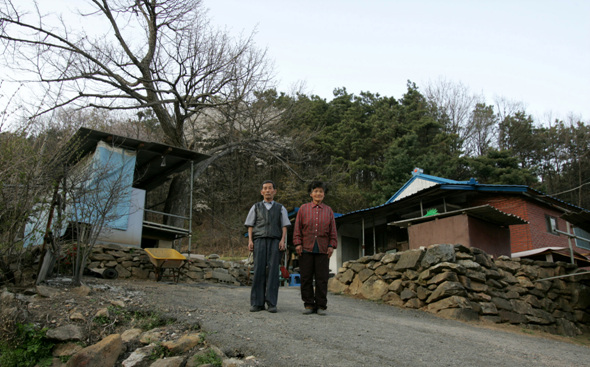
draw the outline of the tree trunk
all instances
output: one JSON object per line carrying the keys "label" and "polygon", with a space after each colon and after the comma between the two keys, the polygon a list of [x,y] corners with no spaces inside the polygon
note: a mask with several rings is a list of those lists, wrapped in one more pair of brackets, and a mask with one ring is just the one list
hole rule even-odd
{"label": "tree trunk", "polygon": [[[166,213],[181,216],[187,216],[187,211],[189,204],[189,174],[185,172],[174,177],[170,184],[169,190],[165,204],[164,211]],[[188,228],[185,219],[170,216],[166,216],[163,224],[183,228]]]}

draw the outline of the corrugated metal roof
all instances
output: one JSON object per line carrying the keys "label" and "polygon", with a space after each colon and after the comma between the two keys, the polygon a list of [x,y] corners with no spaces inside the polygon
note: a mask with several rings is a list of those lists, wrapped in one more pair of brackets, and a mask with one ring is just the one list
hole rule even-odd
{"label": "corrugated metal roof", "polygon": [[463,214],[476,218],[501,226],[505,226],[521,224],[525,224],[529,223],[518,216],[506,213],[495,208],[490,205],[483,205],[481,206],[473,207],[456,210],[438,214],[413,218],[389,223],[389,225],[394,225],[405,228],[412,224],[421,223],[442,218]]}
{"label": "corrugated metal roof", "polygon": [[172,174],[184,171],[190,167],[191,162],[199,162],[210,157],[201,153],[160,143],[145,141],[81,127],[69,141],[66,149],[56,158],[58,162],[73,164],[94,151],[99,141],[103,141],[113,146],[137,152],[134,182],[133,187],[149,190],[160,185],[170,178]]}
{"label": "corrugated metal roof", "polygon": [[[340,217],[344,217],[358,213],[376,210],[389,205],[394,205],[399,202],[405,201],[415,197],[433,192],[437,190],[462,191],[495,192],[522,194],[528,194],[534,199],[541,200],[545,200],[553,204],[560,204],[568,207],[567,209],[563,208],[561,210],[575,210],[584,213],[590,213],[590,210],[585,209],[556,198],[524,185],[509,185],[487,184],[480,184],[474,179],[467,181],[458,181],[446,179],[421,173],[417,173],[384,204],[345,213]],[[413,181],[420,178],[424,178],[437,184],[433,186],[417,192],[404,198],[397,202],[394,201]],[[578,220],[583,221],[583,219]]]}

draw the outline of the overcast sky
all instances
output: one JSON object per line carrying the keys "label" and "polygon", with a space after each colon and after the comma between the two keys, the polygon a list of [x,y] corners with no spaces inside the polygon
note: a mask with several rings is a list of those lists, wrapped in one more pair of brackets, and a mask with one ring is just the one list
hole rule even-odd
{"label": "overcast sky", "polygon": [[[465,85],[475,94],[482,94],[491,105],[497,96],[525,104],[527,113],[532,114],[537,122],[545,123],[547,112],[565,121],[570,113],[590,124],[590,0],[290,0],[202,0],[213,25],[226,29],[234,35],[256,33],[254,37],[257,46],[267,49],[268,56],[274,63],[279,90],[289,92],[294,84],[305,83],[304,92],[332,100],[334,88],[345,87],[349,93],[371,92],[390,97],[401,98],[405,92],[407,80],[414,82],[423,90],[428,83],[444,80]],[[79,0],[43,0],[40,4],[58,12],[83,5]]]}
{"label": "overcast sky", "polygon": [[590,1],[584,0],[413,0],[303,0],[291,1],[269,0],[203,0],[213,22],[235,34],[256,30],[255,40],[260,47],[267,48],[269,57],[274,61],[280,89],[286,91],[296,82],[305,82],[307,92],[331,100],[334,88],[345,87],[349,93],[359,94],[362,90],[399,99],[406,90],[407,79],[422,87],[431,81],[443,79],[468,86],[473,93],[483,94],[490,105],[497,96],[524,103],[528,113],[537,117],[539,122],[548,111],[563,119],[569,114],[581,115],[584,121],[590,121]]}

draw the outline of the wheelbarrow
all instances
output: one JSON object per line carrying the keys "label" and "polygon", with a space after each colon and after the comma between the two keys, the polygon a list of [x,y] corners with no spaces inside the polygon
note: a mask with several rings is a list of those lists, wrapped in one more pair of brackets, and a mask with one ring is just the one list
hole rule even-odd
{"label": "wheelbarrow", "polygon": [[185,265],[187,258],[174,249],[168,248],[144,248],[151,262],[154,266],[154,270],[157,282],[158,281],[162,280],[165,269],[170,269],[174,282],[177,283],[179,278],[181,268]]}

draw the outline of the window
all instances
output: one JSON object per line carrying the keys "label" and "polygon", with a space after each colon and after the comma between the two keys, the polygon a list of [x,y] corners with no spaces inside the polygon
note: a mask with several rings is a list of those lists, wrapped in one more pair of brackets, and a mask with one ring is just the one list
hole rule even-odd
{"label": "window", "polygon": [[552,216],[546,215],[545,217],[547,226],[547,231],[550,233],[558,234],[553,231],[559,229],[557,223],[557,218]]}
{"label": "window", "polygon": [[581,238],[588,239],[588,241],[582,240],[578,238],[575,239],[576,246],[579,248],[582,248],[590,250],[590,233],[580,228],[574,227],[574,234],[579,237]]}

